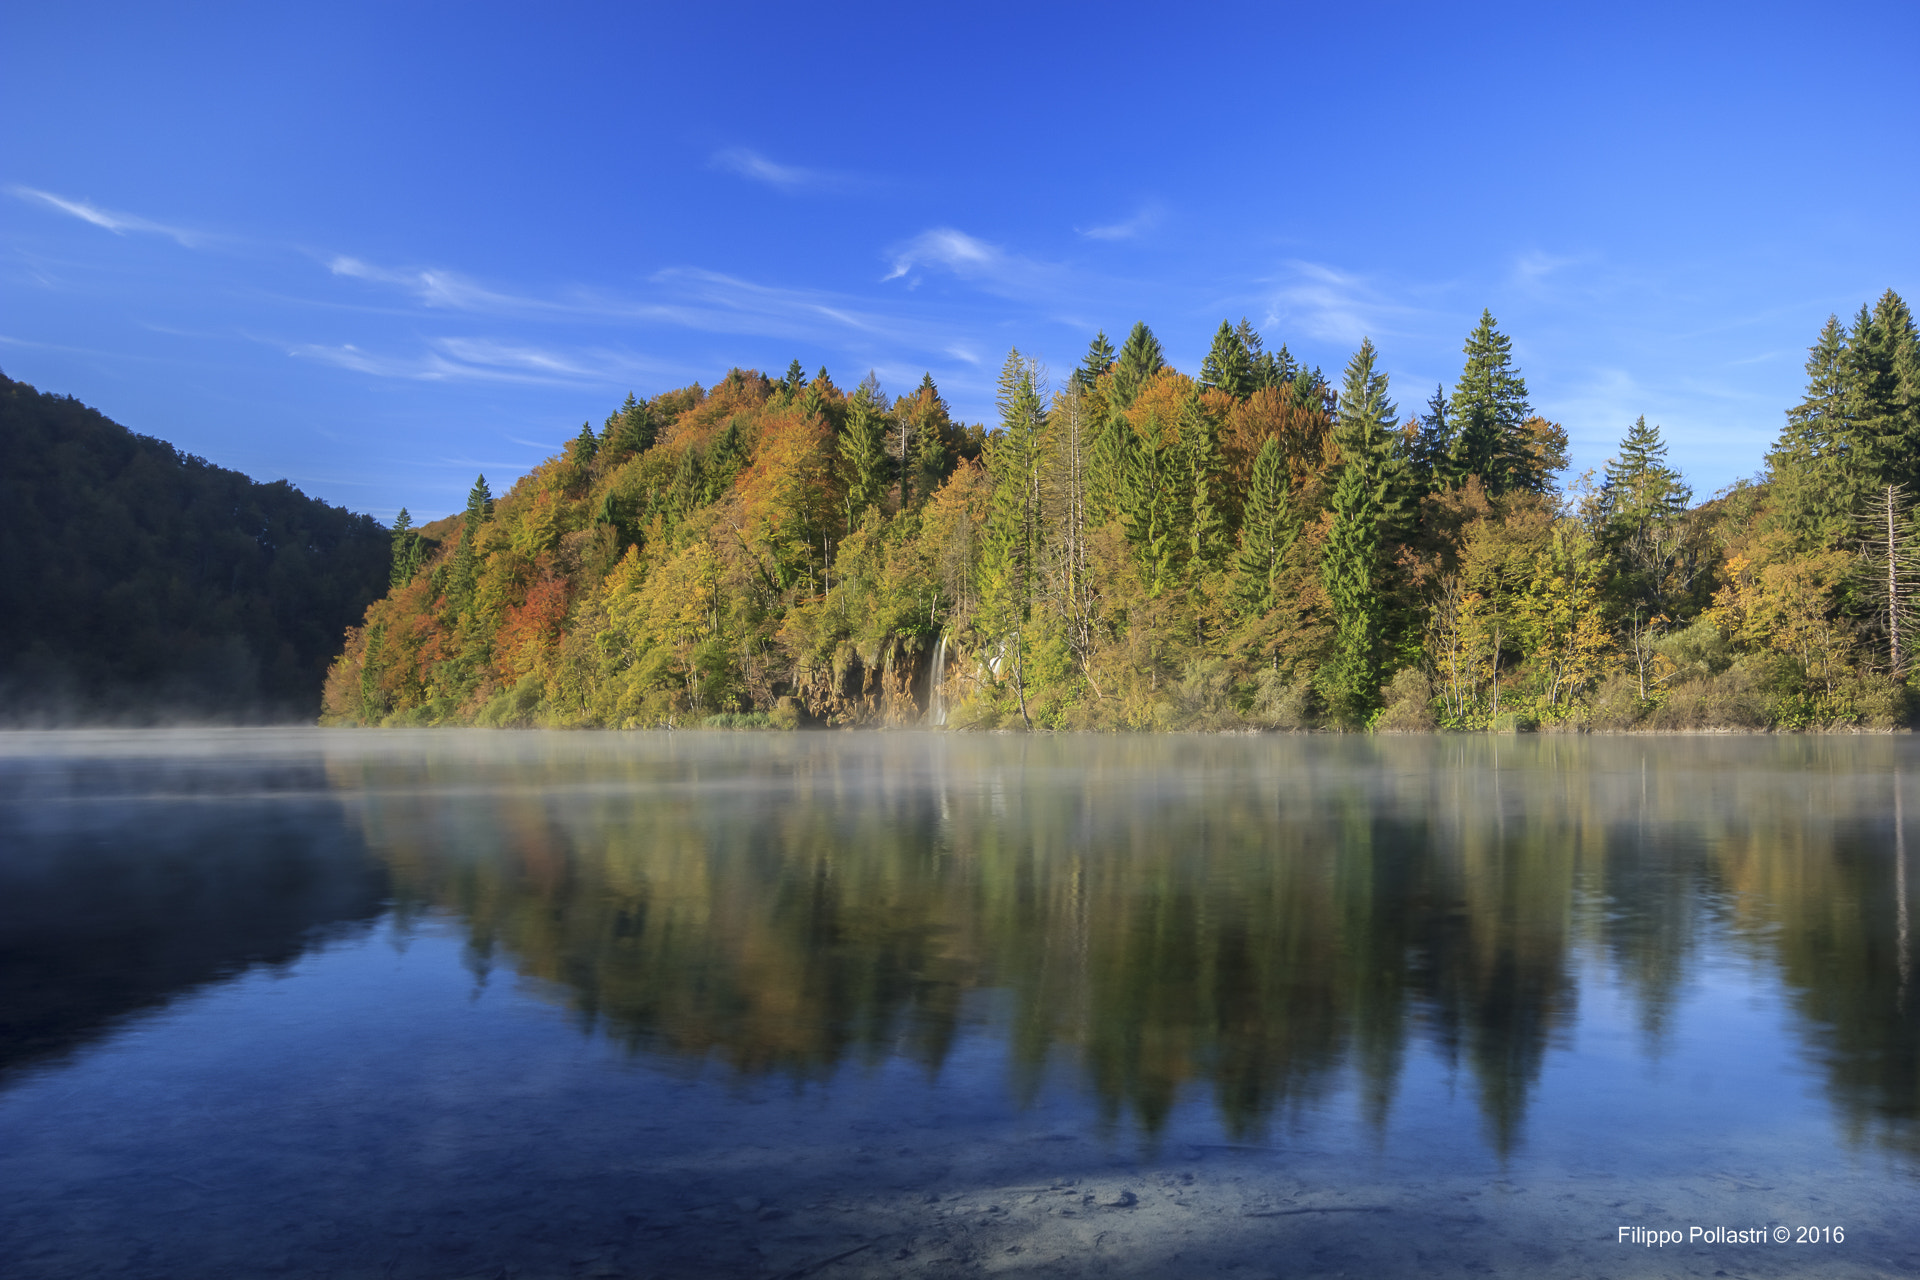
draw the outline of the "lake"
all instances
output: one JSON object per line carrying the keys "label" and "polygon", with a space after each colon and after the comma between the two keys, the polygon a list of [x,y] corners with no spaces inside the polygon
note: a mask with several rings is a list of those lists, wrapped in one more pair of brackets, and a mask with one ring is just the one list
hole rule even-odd
{"label": "lake", "polygon": [[903,1276],[1920,1275],[1920,979],[1913,933],[1920,743],[1906,737],[1035,737],[970,735],[237,731],[0,733],[0,1270],[10,1277]]}

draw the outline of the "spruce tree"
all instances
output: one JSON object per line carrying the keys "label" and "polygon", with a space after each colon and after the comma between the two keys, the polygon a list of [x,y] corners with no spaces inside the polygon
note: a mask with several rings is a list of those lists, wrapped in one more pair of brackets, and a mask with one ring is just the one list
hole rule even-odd
{"label": "spruce tree", "polygon": [[1320,672],[1323,693],[1337,720],[1351,727],[1363,726],[1377,706],[1383,610],[1378,583],[1381,563],[1380,514],[1363,465],[1344,464],[1331,504],[1332,520],[1321,566],[1321,577],[1336,627],[1331,654]]}
{"label": "spruce tree", "polygon": [[1277,385],[1283,380],[1277,377],[1277,363],[1273,355],[1265,351],[1262,337],[1245,316],[1234,328],[1235,335],[1248,356],[1251,385],[1250,392]]}
{"label": "spruce tree", "polygon": [[421,556],[420,536],[414,530],[408,509],[402,506],[391,529],[391,558],[390,587],[397,589],[408,584],[417,571]]}
{"label": "spruce tree", "polygon": [[1137,322],[1133,327],[1119,354],[1112,381],[1112,401],[1116,408],[1123,409],[1130,407],[1142,388],[1165,366],[1164,354],[1160,344],[1144,322]]}
{"label": "spruce tree", "polygon": [[1225,555],[1227,533],[1223,507],[1225,485],[1218,439],[1218,424],[1206,410],[1196,389],[1183,401],[1179,433],[1181,531],[1184,541],[1182,560],[1198,571],[1215,566]]}
{"label": "spruce tree", "polygon": [[1448,468],[1455,436],[1443,385],[1438,385],[1421,418],[1419,433],[1415,442],[1411,461],[1416,481],[1423,492],[1437,492],[1451,483]]}
{"label": "spruce tree", "polygon": [[581,431],[570,443],[568,449],[568,460],[578,466],[589,466],[598,453],[600,446],[588,422],[583,422]]}
{"label": "spruce tree", "polygon": [[1322,581],[1328,595],[1336,628],[1332,655],[1325,670],[1324,691],[1337,717],[1350,725],[1362,724],[1376,707],[1381,663],[1386,644],[1385,544],[1410,522],[1410,473],[1401,451],[1396,408],[1387,397],[1388,375],[1376,368],[1376,350],[1366,339],[1347,367],[1338,405],[1335,436],[1343,460],[1331,507],[1333,519],[1322,567]]}
{"label": "spruce tree", "polygon": [[982,624],[1004,645],[1024,721],[1030,724],[1026,703],[1023,630],[1035,596],[1041,525],[1040,494],[1042,447],[1046,424],[1045,401],[1039,366],[1013,349],[1002,369],[997,398],[1002,424],[990,441],[986,457],[992,488],[982,560]]}
{"label": "spruce tree", "polygon": [[1607,463],[1599,497],[1598,510],[1601,538],[1620,566],[1617,589],[1652,614],[1663,611],[1668,603],[1668,581],[1683,545],[1678,521],[1691,501],[1691,490],[1665,461],[1667,448],[1657,425],[1649,426],[1642,415],[1630,426],[1620,445],[1618,455]]}
{"label": "spruce tree", "polygon": [[1215,334],[1211,347],[1202,364],[1200,378],[1201,384],[1224,391],[1236,399],[1244,399],[1255,389],[1252,355],[1247,349],[1242,338],[1229,321],[1223,320]]}
{"label": "spruce tree", "polygon": [[839,439],[839,448],[846,499],[846,514],[849,528],[856,526],[867,511],[880,505],[889,486],[888,436],[891,425],[877,375],[871,371],[849,400],[845,427]]}
{"label": "spruce tree", "polygon": [[645,402],[639,402],[630,391],[619,413],[608,423],[603,435],[602,444],[615,462],[633,454],[643,453],[654,445],[657,433],[650,410]]}
{"label": "spruce tree", "polygon": [[1525,383],[1511,362],[1511,339],[1498,331],[1490,311],[1484,309],[1482,318],[1465,343],[1466,363],[1450,403],[1455,433],[1450,469],[1457,481],[1478,474],[1490,494],[1500,495],[1515,489],[1543,489],[1547,477],[1537,474],[1525,424],[1531,416]]}
{"label": "spruce tree", "polygon": [[1075,389],[1083,390],[1092,388],[1100,377],[1107,373],[1115,360],[1115,352],[1103,330],[1097,333],[1080,365],[1070,379]]}
{"label": "spruce tree", "polygon": [[449,605],[456,618],[470,607],[479,574],[478,539],[481,528],[492,515],[493,499],[483,473],[471,488],[463,515],[460,535],[456,546],[446,592]]}
{"label": "spruce tree", "polygon": [[801,363],[801,357],[793,357],[793,363],[787,366],[787,376],[780,379],[780,394],[790,403],[806,384],[806,370]]}
{"label": "spruce tree", "polygon": [[1830,316],[1809,353],[1807,390],[1801,402],[1788,412],[1786,424],[1768,456],[1769,482],[1782,522],[1805,546],[1828,541],[1844,526],[1862,487],[1847,483],[1856,463],[1847,414],[1848,393],[1846,335],[1835,316]]}
{"label": "spruce tree", "polygon": [[1158,596],[1173,579],[1181,546],[1179,537],[1186,513],[1179,510],[1177,447],[1164,444],[1158,422],[1150,420],[1143,432],[1122,424],[1129,441],[1122,447],[1125,469],[1119,496],[1120,517],[1126,537],[1133,549],[1148,596]]}
{"label": "spruce tree", "polygon": [[1255,460],[1244,505],[1232,595],[1237,611],[1246,617],[1262,616],[1274,606],[1274,583],[1283,560],[1299,532],[1292,510],[1291,477],[1277,440],[1270,437],[1263,442]]}

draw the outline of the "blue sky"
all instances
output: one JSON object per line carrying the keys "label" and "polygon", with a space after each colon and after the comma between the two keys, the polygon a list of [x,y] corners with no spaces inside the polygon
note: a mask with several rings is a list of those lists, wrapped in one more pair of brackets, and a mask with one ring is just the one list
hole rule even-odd
{"label": "blue sky", "polygon": [[1190,372],[1222,317],[1245,317],[1335,377],[1364,334],[1380,347],[1403,413],[1459,372],[1461,341],[1485,306],[1510,336],[1537,407],[1569,428],[1577,467],[1600,465],[1635,415],[1663,424],[1675,459],[1702,495],[1754,471],[1802,383],[1805,352],[1823,321],[1893,289],[1920,304],[1919,6],[1877,5],[1171,6],[97,5],[0,6],[0,369],[216,461],[388,519],[403,503],[423,517],[458,509],[476,470],[500,489],[625,397],[718,378],[734,364],[780,372],[794,356],[850,387],[870,368],[897,394],[931,371],[960,415],[988,418],[996,369],[1014,344],[1065,377],[1098,327],[1116,339],[1143,318]]}

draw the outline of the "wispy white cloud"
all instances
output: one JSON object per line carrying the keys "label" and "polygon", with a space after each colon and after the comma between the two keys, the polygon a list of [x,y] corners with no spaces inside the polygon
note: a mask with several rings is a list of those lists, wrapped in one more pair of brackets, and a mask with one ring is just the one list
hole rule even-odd
{"label": "wispy white cloud", "polygon": [[735,147],[718,151],[710,159],[708,167],[785,191],[847,187],[855,181],[848,175],[801,166],[779,163],[751,149]]}
{"label": "wispy white cloud", "polygon": [[1137,238],[1157,228],[1163,216],[1163,210],[1157,205],[1148,205],[1143,207],[1131,217],[1119,222],[1075,229],[1078,234],[1089,239],[1104,241],[1122,241]]}
{"label": "wispy white cloud", "polygon": [[1396,297],[1368,278],[1321,264],[1296,260],[1285,264],[1285,274],[1269,295],[1268,308],[1261,327],[1303,331],[1313,338],[1355,346],[1364,337],[1375,338],[1425,330],[1426,312]]}
{"label": "wispy white cloud", "polygon": [[349,256],[337,256],[328,261],[328,269],[334,275],[398,287],[429,307],[457,310],[499,312],[549,308],[551,304],[499,293],[488,289],[454,272],[435,269],[396,269],[380,267]]}
{"label": "wispy white cloud", "polygon": [[908,289],[918,286],[923,269],[942,269],[988,292],[1004,298],[1029,301],[1044,299],[1051,303],[1075,286],[1062,267],[1018,255],[949,226],[926,230],[888,252],[890,267],[881,282],[905,279]]}
{"label": "wispy white cloud", "polygon": [[139,216],[102,209],[84,200],[70,199],[37,189],[15,185],[8,188],[9,193],[20,199],[42,203],[57,210],[118,235],[135,232],[165,236],[186,247],[197,247],[208,238],[198,233],[153,221]]}
{"label": "wispy white cloud", "polygon": [[1513,275],[1516,282],[1523,285],[1537,284],[1568,267],[1577,265],[1587,260],[1581,256],[1564,256],[1551,254],[1537,250],[1531,250],[1518,255],[1513,266]]}
{"label": "wispy white cloud", "polygon": [[401,355],[373,352],[354,344],[295,343],[286,347],[289,356],[329,364],[375,377],[426,382],[483,382],[534,385],[597,386],[668,372],[658,363],[623,352],[603,348],[563,351],[489,339],[445,338],[430,339],[424,351]]}

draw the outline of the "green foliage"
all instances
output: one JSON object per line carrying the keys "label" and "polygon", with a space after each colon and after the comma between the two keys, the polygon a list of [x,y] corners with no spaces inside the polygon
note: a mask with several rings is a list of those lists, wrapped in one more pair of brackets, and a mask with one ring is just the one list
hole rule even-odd
{"label": "green foliage", "polygon": [[411,530],[392,537],[373,520],[307,497],[285,481],[263,484],[121,427],[77,402],[0,377],[0,717],[9,722],[310,719],[319,709],[321,684],[346,628],[434,543]]}
{"label": "green foliage", "polygon": [[1528,451],[1525,424],[1531,415],[1525,383],[1511,362],[1511,340],[1496,329],[1490,310],[1485,312],[1464,346],[1467,360],[1450,404],[1454,438],[1448,469],[1449,482],[1458,486],[1468,476],[1478,476],[1488,492],[1496,496],[1512,491],[1543,492],[1549,479]]}
{"label": "green foliage", "polygon": [[1164,354],[1160,343],[1144,322],[1136,322],[1122,347],[1113,371],[1111,397],[1114,407],[1123,410],[1130,407],[1141,390],[1165,365]]}
{"label": "green foliage", "polygon": [[[872,375],[845,396],[825,373],[772,380],[750,370],[622,406],[589,454],[584,439],[522,480],[496,506],[485,482],[414,569],[404,526],[383,565],[392,588],[350,636],[326,689],[326,715],[341,722],[656,725],[918,724],[937,698],[949,727],[1426,729],[1649,727],[1713,724],[1876,727],[1904,722],[1902,637],[1920,573],[1904,569],[1909,524],[1894,518],[1891,567],[1858,555],[1853,492],[1886,473],[1913,402],[1912,322],[1891,294],[1846,331],[1831,325],[1771,484],[1743,486],[1696,507],[1656,427],[1635,421],[1597,487],[1554,492],[1566,433],[1531,414],[1507,339],[1483,313],[1452,398],[1437,390],[1418,425],[1401,423],[1374,345],[1363,341],[1335,393],[1281,345],[1270,354],[1249,324],[1222,325],[1200,379],[1172,369],[1144,324],[1115,354],[1102,336],[1056,398],[1037,364],[1014,350],[1000,373],[994,431],[954,422],[931,377],[889,405]],[[1803,498],[1815,492],[1837,523],[1807,523]],[[617,445],[627,424],[646,425],[646,448]]]}
{"label": "green foliage", "polygon": [[1230,321],[1223,320],[1215,335],[1210,349],[1201,366],[1200,380],[1203,385],[1216,388],[1238,399],[1244,399],[1257,388],[1253,357],[1240,330],[1236,330]]}

